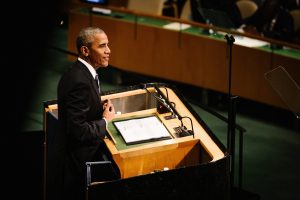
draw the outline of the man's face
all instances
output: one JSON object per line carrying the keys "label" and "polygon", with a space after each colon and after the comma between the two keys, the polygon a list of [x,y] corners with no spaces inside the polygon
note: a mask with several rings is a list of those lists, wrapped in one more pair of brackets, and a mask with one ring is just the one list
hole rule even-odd
{"label": "man's face", "polygon": [[111,52],[109,47],[108,46],[108,39],[106,34],[105,33],[95,34],[95,39],[90,48],[89,58],[90,58],[91,65],[95,67],[95,68],[102,67],[107,67],[108,65],[109,57]]}

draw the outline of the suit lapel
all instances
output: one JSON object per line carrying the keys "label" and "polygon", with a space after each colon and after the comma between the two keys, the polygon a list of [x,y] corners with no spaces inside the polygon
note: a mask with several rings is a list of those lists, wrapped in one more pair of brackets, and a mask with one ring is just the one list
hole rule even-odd
{"label": "suit lapel", "polygon": [[95,80],[90,72],[84,64],[77,60],[77,65],[81,67],[79,68],[82,69],[89,80],[91,85],[93,88],[93,89],[96,93],[99,98],[100,94],[100,93],[97,85],[95,81]]}

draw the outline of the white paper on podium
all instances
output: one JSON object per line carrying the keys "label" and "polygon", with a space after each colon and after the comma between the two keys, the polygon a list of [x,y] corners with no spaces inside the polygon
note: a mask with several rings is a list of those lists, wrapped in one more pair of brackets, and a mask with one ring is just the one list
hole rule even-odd
{"label": "white paper on podium", "polygon": [[190,27],[191,27],[191,25],[182,23],[175,22],[171,22],[173,23],[170,23],[166,25],[163,26],[163,28],[174,30],[179,30],[177,31],[181,30],[184,30]]}
{"label": "white paper on podium", "polygon": [[247,47],[260,47],[268,45],[269,43],[264,41],[251,38],[243,36],[235,36],[235,44]]}
{"label": "white paper on podium", "polygon": [[116,127],[120,133],[127,144],[133,144],[145,142],[149,141],[153,141],[165,139],[171,139],[170,133],[168,131],[161,121],[155,116],[151,116],[149,117],[139,118],[113,122],[113,123]]}

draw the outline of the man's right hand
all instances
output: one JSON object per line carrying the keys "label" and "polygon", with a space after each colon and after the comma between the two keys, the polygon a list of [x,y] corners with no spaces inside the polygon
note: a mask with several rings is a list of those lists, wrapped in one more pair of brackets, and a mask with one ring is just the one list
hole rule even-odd
{"label": "man's right hand", "polygon": [[115,117],[115,110],[113,105],[111,101],[110,100],[106,100],[105,102],[104,100],[103,107],[104,111],[102,117],[104,117],[108,123],[109,122],[112,121]]}

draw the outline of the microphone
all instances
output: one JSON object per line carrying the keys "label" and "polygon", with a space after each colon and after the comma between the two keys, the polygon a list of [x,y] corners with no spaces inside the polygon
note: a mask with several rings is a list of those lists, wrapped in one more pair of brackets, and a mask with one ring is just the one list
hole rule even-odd
{"label": "microphone", "polygon": [[[191,118],[186,116],[182,117],[175,108],[169,101],[166,97],[156,85],[154,85],[154,87],[158,94],[159,94],[166,104],[175,117],[179,119],[181,123],[181,126],[174,128],[174,129],[179,137],[183,137],[193,135],[193,139],[194,138],[194,134],[193,125]],[[188,130],[183,124],[182,118],[187,118],[189,119],[191,124],[192,130]]]}
{"label": "microphone", "polygon": [[[174,128],[175,131],[178,137],[183,137],[193,135],[193,139],[194,137],[193,124],[191,118],[186,116],[184,117],[182,117],[174,107],[165,96],[161,91],[156,85],[153,85],[154,89],[155,87],[156,92],[159,96],[156,95],[152,93],[147,89],[147,85],[145,84],[141,84],[139,88],[144,89],[160,103],[160,105],[158,105],[158,111],[160,114],[164,113],[168,111],[172,113],[172,115],[170,116],[166,116],[165,119],[170,119],[177,118],[180,120],[181,124],[180,126]],[[187,118],[190,120],[191,124],[192,130],[188,130],[183,124],[182,118]]]}
{"label": "microphone", "polygon": [[161,100],[162,100],[165,107],[172,113],[173,113],[174,117],[178,118],[180,121],[182,118],[181,116],[175,108],[169,101],[168,99],[155,84],[154,87],[156,91],[159,95]]}
{"label": "microphone", "polygon": [[[160,97],[151,92],[147,89],[147,84],[140,84],[139,87],[141,89],[145,89],[150,95],[156,99],[159,103],[157,107],[157,110],[159,114],[168,113],[166,112],[171,112],[172,114],[172,115],[168,117],[172,118],[176,118],[174,117],[178,118],[178,113],[176,117],[174,113],[174,108],[172,109],[168,103],[167,103],[165,99],[164,100],[160,94]],[[159,90],[160,91],[157,87],[158,86],[154,86],[154,87],[156,91],[157,94]]]}

